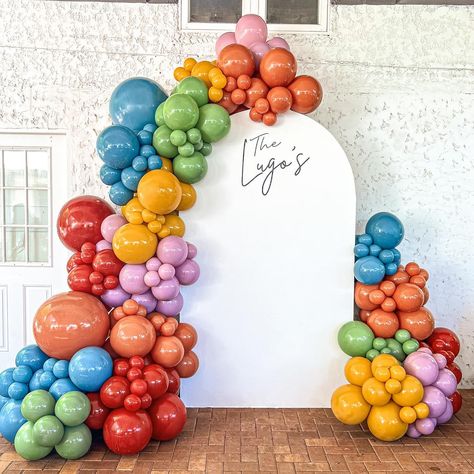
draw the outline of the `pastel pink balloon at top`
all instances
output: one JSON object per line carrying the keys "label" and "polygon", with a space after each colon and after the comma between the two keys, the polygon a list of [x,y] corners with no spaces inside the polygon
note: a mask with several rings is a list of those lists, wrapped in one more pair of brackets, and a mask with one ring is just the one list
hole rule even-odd
{"label": "pastel pink balloon at top", "polygon": [[249,14],[241,17],[236,25],[235,37],[238,43],[248,47],[254,43],[259,42],[266,42],[268,32],[266,23],[260,16],[253,14]]}
{"label": "pastel pink balloon at top", "polygon": [[266,52],[270,50],[270,46],[267,43],[263,42],[257,42],[252,44],[249,48],[252,53],[253,53],[255,60],[257,68],[259,67],[261,60],[265,54]]}
{"label": "pastel pink balloon at top", "polygon": [[114,235],[118,228],[122,226],[127,223],[126,219],[122,216],[118,214],[112,214],[104,219],[101,225],[101,232],[104,239],[109,242],[112,242]]}
{"label": "pastel pink balloon at top", "polygon": [[216,55],[218,56],[223,48],[231,44],[235,44],[237,42],[236,40],[235,33],[233,32],[226,32],[221,35],[217,40],[215,45]]}
{"label": "pastel pink balloon at top", "polygon": [[280,37],[273,37],[273,38],[267,41],[267,45],[271,48],[282,48],[287,50],[290,51],[290,47],[286,40]]}

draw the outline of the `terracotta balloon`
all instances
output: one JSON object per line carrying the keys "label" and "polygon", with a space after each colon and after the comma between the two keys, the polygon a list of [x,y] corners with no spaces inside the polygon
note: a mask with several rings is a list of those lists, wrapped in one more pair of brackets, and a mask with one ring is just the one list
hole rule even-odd
{"label": "terracotta balloon", "polygon": [[407,272],[406,274],[404,267],[403,266],[399,266],[397,271],[394,275],[386,276],[386,279],[396,284],[397,285],[399,285],[403,283],[408,283],[410,279],[410,277]]}
{"label": "terracotta balloon", "polygon": [[140,204],[154,213],[161,215],[169,214],[177,208],[180,203],[182,195],[182,189],[178,180],[172,173],[160,169],[147,172],[139,182],[137,189],[137,194]]}
{"label": "terracotta balloon", "polygon": [[378,285],[365,285],[359,282],[356,282],[354,294],[355,304],[362,310],[367,310],[371,311],[377,308],[377,305],[372,303],[369,299],[369,295],[371,291],[377,290]]}
{"label": "terracotta balloon", "polygon": [[412,337],[420,341],[428,338],[433,333],[434,327],[434,319],[432,314],[426,307],[421,307],[418,311],[410,312],[404,312],[398,311],[398,315],[400,323],[400,327],[409,331]]}
{"label": "terracotta balloon", "polygon": [[109,331],[109,317],[103,304],[95,297],[86,293],[73,291],[53,296],[41,305],[37,311],[33,323],[34,336],[38,345],[48,356],[60,359],[70,359],[78,350],[88,346],[103,346]]}
{"label": "terracotta balloon", "polygon": [[244,75],[253,76],[255,69],[255,61],[252,52],[244,46],[239,44],[230,44],[222,49],[218,56],[217,65],[225,75],[237,79],[239,76]]}
{"label": "terracotta balloon", "polygon": [[252,108],[255,104],[258,99],[266,97],[269,90],[269,88],[262,79],[258,78],[252,78],[250,86],[246,91],[246,100],[244,103],[245,107]]}
{"label": "terracotta balloon", "polygon": [[293,54],[288,50],[281,48],[276,48],[268,51],[262,58],[259,69],[261,77],[269,87],[284,86],[288,86],[296,76],[297,66],[296,60]]}
{"label": "terracotta balloon", "polygon": [[278,86],[271,89],[270,90],[267,95],[267,99],[269,102],[272,112],[277,113],[282,113],[286,112],[291,108],[293,100],[290,92],[287,87]]}
{"label": "terracotta balloon", "polygon": [[152,350],[156,340],[156,332],[149,320],[142,316],[127,316],[120,319],[113,327],[110,336],[111,345],[115,352],[121,356],[129,358],[135,355],[144,356]]}
{"label": "terracotta balloon", "polygon": [[423,305],[424,299],[424,295],[422,290],[417,286],[413,284],[409,283],[401,283],[396,289],[393,296],[399,311],[410,312],[417,311]]}
{"label": "terracotta balloon", "polygon": [[305,114],[312,112],[319,106],[322,100],[323,94],[321,86],[315,78],[307,75],[303,75],[295,78],[288,87],[292,95],[293,101],[291,109],[297,112]]}
{"label": "terracotta balloon", "polygon": [[181,378],[188,378],[193,376],[197,371],[199,367],[199,360],[197,356],[193,351],[188,351],[184,356],[180,363],[176,366],[176,370],[177,370]]}
{"label": "terracotta balloon", "polygon": [[175,336],[158,336],[156,342],[151,352],[152,359],[158,364],[166,368],[176,367],[180,363],[184,356],[184,348],[182,342]]}
{"label": "terracotta balloon", "polygon": [[225,108],[229,114],[233,114],[237,109],[238,105],[233,102],[231,98],[231,92],[224,91],[222,99],[218,102],[218,104]]}
{"label": "terracotta balloon", "polygon": [[64,245],[71,250],[80,250],[81,246],[86,242],[91,242],[95,244],[102,240],[101,227],[102,221],[108,216],[114,213],[113,208],[103,200],[97,197],[87,195],[74,198],[67,202],[62,208],[59,213],[57,221],[57,230],[59,238]]}
{"label": "terracotta balloon", "polygon": [[190,351],[196,345],[198,337],[196,330],[191,324],[187,323],[179,323],[179,324],[174,334],[182,342],[185,352]]}
{"label": "terracotta balloon", "polygon": [[371,328],[374,333],[376,337],[391,338],[395,335],[395,333],[399,328],[399,322],[397,316],[392,312],[386,312],[381,309],[374,309],[371,313],[367,320],[367,325]]}

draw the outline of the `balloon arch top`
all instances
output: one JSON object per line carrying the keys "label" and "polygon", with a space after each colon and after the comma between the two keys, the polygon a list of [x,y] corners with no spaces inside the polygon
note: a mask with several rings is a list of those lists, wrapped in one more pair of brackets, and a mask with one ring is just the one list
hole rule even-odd
{"label": "balloon arch top", "polygon": [[[205,177],[212,144],[228,135],[232,113],[248,109],[250,120],[272,126],[289,109],[303,114],[313,112],[322,100],[322,89],[315,77],[297,74],[297,63],[286,40],[277,37],[268,39],[266,23],[257,15],[246,15],[237,22],[236,31],[223,34],[216,42],[216,60],[187,59],[173,71],[177,84],[169,96],[153,79],[131,78],[118,85],[109,100],[112,125],[99,134],[96,151],[103,162],[99,179],[109,187],[110,200],[122,208],[119,215],[104,200],[91,196],[76,197],[64,205],[57,219],[57,231],[62,243],[74,253],[67,263],[69,292],[55,295],[40,306],[32,324],[37,345],[27,346],[16,355],[15,366],[0,373],[0,432],[26,460],[35,460],[47,456],[53,449],[65,459],[76,459],[89,452],[93,431],[100,430],[109,449],[118,454],[132,454],[143,450],[152,438],[161,442],[178,436],[186,422],[186,408],[179,397],[180,379],[195,375],[200,363],[194,349],[198,339],[196,329],[179,318],[184,304],[180,287],[195,284],[200,276],[196,246],[184,239],[185,221],[181,215],[192,208],[198,196],[193,185]],[[384,440],[432,433],[437,424],[446,422],[460,406],[461,398],[455,387],[462,376],[454,360],[460,350],[456,335],[445,328],[434,329],[434,319],[426,307],[428,273],[414,263],[402,266],[397,246],[403,237],[403,227],[397,217],[384,212],[373,217],[355,247],[355,302],[360,309],[358,321],[350,321],[339,330],[339,345],[351,357],[344,371],[350,383],[336,390],[331,401],[334,414],[343,423],[358,424],[367,418],[371,433]]]}

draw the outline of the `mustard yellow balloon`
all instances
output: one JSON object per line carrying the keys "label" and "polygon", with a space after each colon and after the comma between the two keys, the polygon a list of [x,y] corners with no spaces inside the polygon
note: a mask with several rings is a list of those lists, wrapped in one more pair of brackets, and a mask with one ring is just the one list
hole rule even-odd
{"label": "mustard yellow balloon", "polygon": [[375,376],[375,372],[378,368],[382,367],[389,368],[395,365],[399,365],[399,363],[397,359],[393,356],[389,354],[380,354],[374,358],[371,364],[372,372]]}
{"label": "mustard yellow balloon", "polygon": [[408,428],[408,424],[402,421],[399,415],[400,408],[395,402],[390,402],[383,406],[374,406],[370,411],[367,421],[370,432],[377,438],[383,441],[394,441],[404,436]]}
{"label": "mustard yellow balloon", "polygon": [[406,375],[406,371],[405,370],[402,366],[396,365],[389,368],[390,372],[392,378],[401,382],[401,381],[405,379]]}
{"label": "mustard yellow balloon", "polygon": [[182,190],[182,196],[179,204],[177,208],[178,211],[184,211],[189,209],[193,207],[196,201],[197,197],[196,191],[194,187],[190,184],[179,182]]}
{"label": "mustard yellow balloon", "polygon": [[417,414],[414,408],[410,407],[402,407],[399,412],[400,419],[405,423],[410,424],[415,422],[417,418]]}
{"label": "mustard yellow balloon", "polygon": [[392,395],[394,402],[401,406],[413,406],[422,401],[424,393],[423,385],[421,383],[418,379],[408,374],[401,383],[402,388],[400,392]]}
{"label": "mustard yellow balloon", "polygon": [[390,372],[389,368],[385,367],[377,367],[373,373],[374,377],[381,382],[385,382],[390,379]]}
{"label": "mustard yellow balloon", "polygon": [[415,413],[416,411],[417,418],[422,419],[427,418],[429,415],[429,408],[427,404],[423,402],[417,403],[414,407]]}
{"label": "mustard yellow balloon", "polygon": [[140,180],[137,189],[137,196],[141,205],[147,209],[157,214],[165,215],[170,213],[176,209],[181,201],[182,191],[179,181],[173,174],[167,171],[161,169],[147,172]]}
{"label": "mustard yellow balloon", "polygon": [[388,393],[393,394],[399,393],[402,389],[400,381],[392,378],[389,378],[385,383],[385,389],[386,389]]}
{"label": "mustard yellow balloon", "polygon": [[115,232],[112,243],[113,250],[116,256],[123,262],[129,264],[140,264],[144,263],[154,255],[156,251],[158,241],[157,236],[153,233],[143,224],[132,224],[128,223],[121,227]]}
{"label": "mustard yellow balloon", "polygon": [[365,382],[362,387],[362,394],[365,400],[371,405],[376,406],[380,406],[384,405],[390,401],[391,394],[387,392],[386,388],[384,383],[378,380],[374,376]]}
{"label": "mustard yellow balloon", "polygon": [[162,167],[161,169],[172,173],[173,171],[172,162],[169,158],[161,157],[162,161]]}
{"label": "mustard yellow balloon", "polygon": [[370,409],[370,405],[364,400],[360,387],[350,384],[346,384],[336,389],[333,394],[331,400],[331,407],[334,414],[339,421],[345,424],[352,425],[356,425],[362,423],[368,416]]}
{"label": "mustard yellow balloon", "polygon": [[167,227],[169,230],[169,235],[175,235],[173,236],[183,237],[185,233],[185,224],[181,217],[173,214],[168,214],[170,215],[165,216],[165,222],[164,227]]}
{"label": "mustard yellow balloon", "polygon": [[361,387],[365,381],[372,377],[371,366],[371,362],[367,359],[363,357],[352,357],[346,364],[344,370],[346,379],[350,383]]}

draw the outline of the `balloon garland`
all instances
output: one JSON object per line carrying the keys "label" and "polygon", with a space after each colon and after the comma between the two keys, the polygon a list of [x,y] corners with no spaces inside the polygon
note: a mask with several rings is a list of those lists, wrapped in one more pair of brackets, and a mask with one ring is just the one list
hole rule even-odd
{"label": "balloon garland", "polygon": [[441,327],[435,328],[434,316],[425,306],[430,296],[426,286],[430,274],[414,262],[400,266],[401,256],[397,248],[404,236],[404,228],[400,220],[393,214],[382,212],[371,217],[367,223],[364,234],[357,236],[354,249],[355,261],[355,303],[358,310],[358,320],[345,323],[338,332],[338,342],[341,349],[352,358],[346,363],[344,371],[348,384],[337,388],[331,397],[331,408],[337,419],[345,424],[354,425],[367,421],[368,428],[374,436],[383,441],[394,441],[406,435],[415,438],[432,433],[438,425],[448,422],[461,407],[463,399],[457,389],[462,377],[461,369],[454,361],[460,350],[459,339],[453,331]]}

